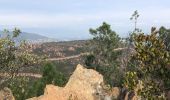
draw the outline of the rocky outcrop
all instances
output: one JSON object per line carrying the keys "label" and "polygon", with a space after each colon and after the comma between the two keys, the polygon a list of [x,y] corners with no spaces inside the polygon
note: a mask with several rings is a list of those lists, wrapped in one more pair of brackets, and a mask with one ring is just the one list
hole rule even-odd
{"label": "rocky outcrop", "polygon": [[10,89],[9,88],[5,88],[1,90],[0,93],[0,100],[15,100],[13,95]]}
{"label": "rocky outcrop", "polygon": [[133,91],[127,91],[129,90],[125,88],[119,89],[121,88],[115,87],[111,88],[104,84],[103,80],[103,76],[94,70],[90,69],[87,69],[80,65],[78,65],[76,69],[72,75],[71,76],[68,82],[65,87],[60,87],[52,85],[47,85],[45,89],[44,95],[43,95],[39,97],[35,97],[27,100],[140,100],[140,99],[138,96],[137,97]]}
{"label": "rocky outcrop", "polygon": [[43,95],[39,97],[35,97],[28,100],[99,100],[103,99],[107,100],[111,100],[111,96],[110,98],[108,94],[103,92],[105,91],[102,88],[103,80],[103,76],[94,70],[85,68],[80,65],[78,65],[76,69],[72,75],[71,76],[68,82],[65,87],[60,87],[51,85],[47,85],[45,89],[44,95]]}

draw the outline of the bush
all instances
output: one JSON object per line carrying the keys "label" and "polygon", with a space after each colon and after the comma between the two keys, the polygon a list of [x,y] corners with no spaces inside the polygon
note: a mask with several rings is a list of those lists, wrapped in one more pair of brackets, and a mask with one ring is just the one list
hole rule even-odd
{"label": "bush", "polygon": [[27,78],[25,77],[21,77],[16,79],[10,80],[12,81],[10,85],[8,86],[12,91],[16,100],[23,100],[33,97],[42,95],[44,92],[44,91],[46,84],[53,84],[59,86],[64,86],[66,84],[67,80],[65,76],[60,72],[58,72],[55,70],[55,66],[49,63],[47,63],[43,68],[43,74],[42,78],[38,79],[39,80]]}
{"label": "bush", "polygon": [[[124,86],[129,87],[127,88],[136,92],[136,94],[143,96],[142,97],[142,98],[151,100],[156,99],[160,99],[165,97],[165,93],[170,86],[170,79],[169,74],[170,76],[170,70],[168,67],[170,60],[169,52],[168,52],[165,44],[163,40],[159,37],[160,35],[159,31],[156,31],[156,28],[152,28],[151,30],[151,34],[149,35],[145,35],[144,33],[136,34],[134,37],[134,41],[135,52],[133,56],[132,57],[134,61],[133,62],[137,63],[136,69],[134,67],[134,72],[129,72],[131,73],[130,75],[128,71],[126,78],[125,76],[125,82]],[[138,89],[136,89],[138,84],[142,85],[142,88]]]}
{"label": "bush", "polygon": [[34,83],[33,88],[30,90],[35,92],[33,92],[35,96],[39,96],[43,94],[44,93],[44,89],[46,85],[47,84],[51,84],[59,86],[64,86],[66,84],[67,80],[66,76],[60,72],[57,72],[55,68],[55,66],[50,63],[47,63],[43,68],[43,74],[42,78],[38,80],[38,81]]}

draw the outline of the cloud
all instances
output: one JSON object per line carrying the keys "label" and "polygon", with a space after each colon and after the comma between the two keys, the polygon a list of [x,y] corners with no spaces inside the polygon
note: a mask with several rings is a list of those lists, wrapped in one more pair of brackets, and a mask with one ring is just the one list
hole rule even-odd
{"label": "cloud", "polygon": [[[57,12],[51,13],[46,13],[36,12],[38,13],[32,12],[27,12],[7,13],[0,13],[0,26],[9,26],[23,28],[59,28],[64,29],[79,30],[83,32],[85,30],[90,27],[95,27],[105,21],[112,25],[118,29],[117,27],[123,28],[126,27],[126,29],[130,27],[133,27],[133,21],[132,23],[129,19],[133,11],[129,9],[123,10],[122,9],[120,10],[110,9],[110,10],[103,11],[105,10],[94,12],[90,12],[90,11],[86,13],[82,12],[73,12],[67,13],[69,12],[65,12],[55,13]],[[138,24],[139,26],[144,28],[145,27],[162,24],[160,25],[163,25],[170,26],[170,19],[169,21],[170,15],[170,9],[166,8],[154,9],[143,8],[139,10],[140,17],[139,18]]]}
{"label": "cloud", "polygon": [[89,23],[95,21],[114,20],[114,18],[116,22],[114,23],[119,23],[116,20],[119,19],[123,19],[123,16],[128,14],[126,14],[120,13],[119,15],[115,15],[110,13],[111,12],[99,12],[101,13],[89,14],[76,14],[78,13],[72,14],[63,14],[65,13],[57,14],[44,14],[26,13],[20,14],[22,13],[14,14],[0,14],[0,25],[4,25],[15,26],[13,25],[24,27],[46,27],[57,26],[55,27],[62,26],[67,26],[75,24],[80,24]]}

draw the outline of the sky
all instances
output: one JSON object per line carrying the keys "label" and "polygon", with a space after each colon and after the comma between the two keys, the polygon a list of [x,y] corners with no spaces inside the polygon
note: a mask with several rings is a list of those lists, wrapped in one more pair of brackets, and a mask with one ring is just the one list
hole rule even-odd
{"label": "sky", "polygon": [[134,27],[134,23],[129,19],[135,10],[138,10],[140,17],[139,17],[137,26],[145,32],[149,32],[151,27],[153,26],[157,27],[164,26],[168,28],[170,27],[170,0],[0,0],[0,30],[5,28],[10,30],[16,27],[21,29],[21,31],[39,34],[45,36],[52,38],[61,39],[71,40],[76,39],[87,39],[90,37],[89,32],[89,28],[95,28],[99,26],[104,22],[106,22],[111,25],[112,29],[118,33],[122,38],[128,35],[130,31],[132,31]]}

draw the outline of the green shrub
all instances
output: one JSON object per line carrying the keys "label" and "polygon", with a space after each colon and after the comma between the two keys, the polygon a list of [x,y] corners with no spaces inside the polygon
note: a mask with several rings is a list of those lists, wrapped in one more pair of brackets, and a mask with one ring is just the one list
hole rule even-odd
{"label": "green shrub", "polygon": [[169,52],[167,50],[163,40],[159,37],[159,31],[156,31],[156,28],[152,28],[151,30],[151,34],[149,35],[145,35],[144,33],[136,34],[134,37],[134,41],[135,52],[133,56],[132,57],[134,61],[133,62],[137,63],[134,70],[136,72],[133,72],[127,73],[127,76],[125,76],[125,82],[124,86],[127,86],[130,90],[134,90],[134,92],[137,84],[138,86],[139,82],[141,82],[143,88],[139,90],[137,89],[136,89],[137,94],[142,96],[142,98],[151,100],[156,99],[160,99],[165,97],[165,93],[170,86],[169,81],[170,83],[170,76],[169,78],[170,73],[170,69],[168,67],[170,60]]}
{"label": "green shrub", "polygon": [[67,80],[65,76],[65,75],[60,72],[58,72],[55,70],[55,66],[50,63],[46,63],[48,64],[44,65],[43,69],[43,73],[42,78],[38,79],[39,80],[35,79],[32,79],[24,77],[21,77],[16,79],[10,80],[11,82],[8,87],[12,90],[13,93],[15,98],[17,99],[15,100],[23,100],[33,97],[43,95],[45,87],[47,84],[51,84],[59,86],[64,86],[66,84]]}
{"label": "green shrub", "polygon": [[60,72],[58,72],[55,70],[55,66],[50,63],[47,63],[43,68],[43,73],[42,78],[38,80],[38,81],[34,83],[33,88],[30,90],[35,92],[32,93],[36,93],[33,95],[38,96],[39,96],[43,94],[44,93],[44,89],[46,85],[47,84],[51,84],[59,86],[64,86],[66,84],[67,80],[66,76]]}

